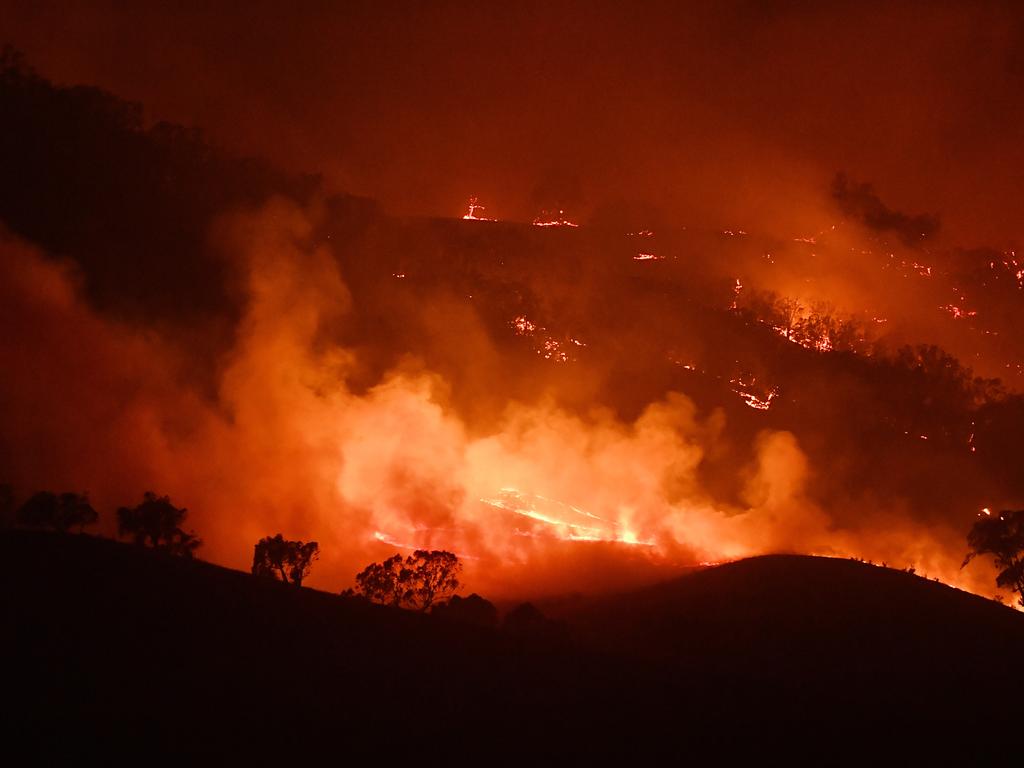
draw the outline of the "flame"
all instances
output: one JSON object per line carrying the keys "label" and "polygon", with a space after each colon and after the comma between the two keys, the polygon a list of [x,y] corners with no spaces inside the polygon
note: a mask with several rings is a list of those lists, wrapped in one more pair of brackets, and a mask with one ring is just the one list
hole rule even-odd
{"label": "flame", "polygon": [[757,410],[769,410],[773,401],[778,395],[779,391],[777,387],[772,387],[763,393],[756,390],[756,378],[752,376],[741,376],[730,380],[730,383],[734,385],[732,391],[739,395],[746,405]]}
{"label": "flame", "polygon": [[556,212],[544,211],[536,218],[532,222],[534,226],[545,227],[570,227],[574,228],[580,226],[566,218],[564,210],[560,209]]}
{"label": "flame", "polygon": [[524,315],[517,315],[509,324],[516,336],[535,338],[535,352],[545,359],[558,363],[566,363],[575,360],[570,351],[572,347],[586,347],[585,343],[576,338],[569,336],[561,340],[552,337],[545,328],[539,327]]}
{"label": "flame", "polygon": [[[34,447],[15,456],[18,485],[88,489],[96,508],[113,509],[152,487],[190,509],[190,521],[207,543],[202,555],[227,566],[247,568],[253,542],[271,532],[320,541],[323,555],[310,583],[333,591],[347,585],[362,566],[399,548],[445,548],[467,559],[468,583],[495,596],[591,587],[610,562],[623,564],[616,577],[655,566],[718,562],[773,551],[810,551],[908,562],[951,583],[992,591],[986,574],[959,572],[963,532],[946,533],[897,514],[870,521],[872,504],[864,503],[864,521],[840,529],[811,494],[812,465],[794,434],[769,429],[754,436],[743,464],[730,469],[736,496],[724,502],[705,487],[702,466],[719,448],[722,413],[707,413],[682,394],[670,392],[627,419],[608,410],[573,412],[550,400],[511,401],[495,416],[475,422],[452,404],[450,388],[441,374],[404,362],[365,385],[356,353],[323,332],[346,322],[351,301],[338,261],[329,250],[310,245],[315,216],[278,202],[259,214],[241,215],[225,224],[225,240],[238,256],[241,289],[247,297],[232,348],[219,362],[212,396],[181,384],[182,353],[161,339],[100,315],[80,296],[74,275],[32,250],[5,246],[0,293],[11,330],[0,338],[11,371],[33,371],[33,382],[62,382],[53,392],[0,380],[0,394],[11,404],[10,443]],[[506,330],[553,363],[569,363],[586,345],[574,332],[555,334],[536,318],[516,313]],[[731,381],[734,392],[756,411],[778,406],[779,388],[745,374]],[[78,370],[84,385],[66,388],[66,370]],[[472,336],[461,323],[445,341]],[[681,353],[677,364],[698,368],[699,361]],[[102,453],[68,447],[101,444]]]}
{"label": "flame", "polygon": [[493,508],[514,513],[546,525],[545,532],[549,535],[568,541],[592,541],[617,542],[631,545],[654,546],[654,541],[640,539],[636,532],[627,528],[622,524],[584,511],[575,506],[536,494],[525,493],[513,488],[501,488],[497,496],[479,499],[481,503]]}
{"label": "flame", "polygon": [[482,221],[495,221],[495,219],[477,215],[477,212],[486,210],[486,208],[479,204],[478,198],[474,197],[469,199],[468,206],[468,212],[462,216],[463,220]]}
{"label": "flame", "polygon": [[733,298],[730,307],[733,311],[737,310],[739,297],[742,290],[743,286],[739,277],[737,277],[732,290],[733,294]]}
{"label": "flame", "polygon": [[948,304],[939,307],[939,309],[947,312],[955,319],[962,319],[977,316],[977,311],[973,310],[966,310],[958,306],[952,304]]}

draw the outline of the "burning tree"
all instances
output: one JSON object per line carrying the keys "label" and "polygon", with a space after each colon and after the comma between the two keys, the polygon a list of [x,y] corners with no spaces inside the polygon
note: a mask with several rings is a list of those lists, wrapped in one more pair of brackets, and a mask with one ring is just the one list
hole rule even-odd
{"label": "burning tree", "polygon": [[136,545],[145,546],[148,542],[153,548],[190,559],[194,556],[194,552],[203,542],[192,532],[186,532],[180,527],[187,515],[187,509],[174,507],[167,496],[159,497],[154,492],[146,491],[143,502],[132,508],[122,507],[117,510],[118,528],[118,535],[130,537]]}
{"label": "burning tree", "polygon": [[279,533],[273,537],[265,537],[255,544],[252,572],[255,576],[268,577],[301,586],[304,579],[310,572],[313,561],[319,558],[319,547],[316,541],[304,542],[296,540],[287,540]]}
{"label": "burning tree", "polygon": [[32,528],[42,528],[65,532],[76,525],[81,531],[84,526],[94,524],[98,518],[96,510],[91,506],[86,495],[69,492],[58,494],[43,491],[35,494],[17,509],[16,518],[19,525]]}
{"label": "burning tree", "polygon": [[381,563],[372,563],[356,576],[356,591],[372,601],[396,607],[406,607],[426,612],[434,604],[453,595],[461,585],[457,577],[463,567],[457,556],[450,552],[439,550],[418,550],[403,560],[401,555],[397,554]]}
{"label": "burning tree", "polygon": [[961,567],[965,566],[975,557],[981,555],[993,555],[997,567],[1001,569],[996,578],[997,586],[1012,589],[1018,593],[1018,602],[1024,608],[1024,510],[1004,511],[995,516],[986,509],[973,526],[968,535],[968,544],[971,549]]}

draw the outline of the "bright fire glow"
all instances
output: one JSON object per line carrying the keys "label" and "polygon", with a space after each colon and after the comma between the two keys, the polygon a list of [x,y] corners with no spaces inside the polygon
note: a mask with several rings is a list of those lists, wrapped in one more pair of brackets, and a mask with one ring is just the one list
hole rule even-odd
{"label": "bright fire glow", "polygon": [[732,291],[733,297],[730,307],[731,310],[736,310],[738,307],[738,302],[740,294],[743,288],[740,278],[736,277]]}
{"label": "bright fire glow", "polygon": [[550,335],[545,328],[538,326],[524,315],[519,315],[509,323],[515,335],[523,337],[532,337],[535,341],[535,352],[545,359],[558,363],[566,363],[574,360],[570,350],[574,347],[578,348],[587,346],[584,342],[571,336],[558,339]]}
{"label": "bright fire glow", "polygon": [[478,198],[472,196],[468,203],[468,212],[462,217],[464,220],[483,221],[495,221],[495,219],[478,215],[478,212],[486,211],[485,207],[479,204]]}
{"label": "bright fire glow", "polygon": [[[492,508],[516,514],[544,524],[543,534],[570,541],[616,542],[631,545],[654,546],[653,541],[639,539],[636,533],[617,522],[600,517],[572,505],[537,494],[526,493],[514,488],[502,488],[495,497],[481,498],[480,502]],[[531,531],[516,531],[520,535],[536,535]]]}
{"label": "bright fire glow", "polygon": [[[473,589],[539,594],[593,583],[596,553],[628,551],[637,561],[691,565],[777,551],[871,554],[982,591],[992,589],[989,573],[959,571],[963,543],[899,513],[886,517],[883,525],[839,529],[809,480],[822,470],[793,433],[769,427],[752,438],[735,470],[736,497],[724,500],[708,490],[698,468],[719,450],[721,423],[684,394],[672,391],[626,418],[607,408],[583,413],[551,401],[506,402],[500,414],[473,422],[455,407],[442,374],[402,365],[365,385],[353,350],[325,339],[323,328],[343,323],[353,301],[338,259],[327,249],[309,246],[314,216],[278,202],[260,214],[244,214],[224,235],[237,254],[246,295],[239,333],[219,375],[217,403],[177,386],[179,360],[155,338],[131,332],[95,312],[66,271],[34,251],[7,246],[0,264],[0,291],[39,336],[38,345],[17,347],[12,370],[35,370],[39,382],[59,382],[67,370],[89,370],[132,397],[114,412],[87,399],[102,386],[63,388],[41,408],[30,386],[4,390],[22,410],[35,414],[29,429],[15,424],[17,441],[28,443],[39,433],[56,446],[73,430],[112,447],[110,455],[87,465],[78,456],[61,469],[71,487],[90,488],[99,507],[114,508],[150,484],[190,507],[210,559],[242,569],[251,561],[252,542],[274,529],[321,541],[325,555],[312,583],[336,591],[363,565],[408,547],[446,548],[480,565],[471,574]],[[566,362],[586,347],[574,330],[555,332],[515,309],[504,316],[506,332],[551,362]],[[746,374],[729,381],[736,396],[752,409],[782,408],[780,388]],[[688,371],[716,370],[686,346],[674,358]],[[163,430],[158,414],[182,413],[186,429]],[[389,281],[406,274],[384,272]]]}
{"label": "bright fire glow", "polygon": [[977,316],[977,310],[967,310],[952,304],[948,304],[938,308],[947,312],[955,319],[962,319]]}
{"label": "bright fire glow", "polygon": [[773,401],[778,395],[778,387],[772,387],[766,390],[759,390],[756,386],[756,378],[752,376],[742,376],[729,380],[733,386],[732,391],[739,395],[746,405],[757,410],[769,410]]}
{"label": "bright fire glow", "polygon": [[579,225],[567,219],[564,210],[560,209],[556,212],[544,211],[532,222],[534,226],[547,227],[578,227]]}

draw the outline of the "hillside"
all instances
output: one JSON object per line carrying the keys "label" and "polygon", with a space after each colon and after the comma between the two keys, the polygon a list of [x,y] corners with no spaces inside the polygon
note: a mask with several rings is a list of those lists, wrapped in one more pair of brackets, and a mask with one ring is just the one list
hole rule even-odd
{"label": "hillside", "polygon": [[287,741],[329,731],[341,738],[386,736],[394,746],[424,737],[451,738],[485,729],[499,739],[525,734],[535,742],[613,727],[620,738],[641,728],[651,739],[708,718],[755,720],[782,718],[951,718],[1011,716],[1023,674],[1015,664],[1024,638],[1024,617],[1002,606],[905,574],[853,562],[799,557],[765,557],[714,568],[636,593],[584,602],[565,615],[573,640],[551,644],[390,610],[307,589],[297,590],[201,562],[173,560],[99,538],[8,532],[0,536],[4,659],[18,674],[4,699],[9,721],[23,724],[28,734],[82,727],[90,740],[119,740],[128,735],[178,746]]}
{"label": "hillside", "polygon": [[[99,507],[114,508],[152,489],[191,509],[209,560],[244,568],[252,542],[236,536],[242,525],[319,541],[339,530],[315,577],[339,581],[397,546],[442,548],[488,563],[483,570],[521,569],[506,582],[549,570],[549,583],[530,588],[552,595],[577,589],[572,563],[591,560],[586,540],[658,542],[655,567],[685,565],[769,548],[854,555],[907,567],[927,558],[947,581],[956,577],[970,520],[981,508],[1016,507],[1024,497],[1018,436],[1024,425],[1024,397],[1014,393],[1022,283],[1016,258],[990,251],[934,251],[886,242],[848,217],[827,232],[724,229],[686,217],[593,216],[572,227],[403,215],[331,189],[314,176],[276,170],[267,160],[239,158],[189,127],[147,122],[143,108],[97,88],[50,83],[10,50],[0,59],[0,103],[12,117],[0,153],[10,172],[0,184],[0,349],[7,375],[0,380],[0,480],[19,501],[56,486],[86,491]],[[749,545],[756,518],[774,521]],[[697,508],[706,520],[680,525]],[[1003,376],[1007,389],[975,374]]]}
{"label": "hillside", "polygon": [[850,560],[787,555],[752,558],[704,570],[649,589],[599,600],[564,613],[586,645],[620,655],[652,660],[700,677],[732,679],[759,698],[765,695],[812,709],[824,702],[863,713],[933,717],[961,716],[979,701],[1001,701],[1007,681],[1022,679],[1017,659],[1024,636],[1024,615],[976,596],[912,574]]}

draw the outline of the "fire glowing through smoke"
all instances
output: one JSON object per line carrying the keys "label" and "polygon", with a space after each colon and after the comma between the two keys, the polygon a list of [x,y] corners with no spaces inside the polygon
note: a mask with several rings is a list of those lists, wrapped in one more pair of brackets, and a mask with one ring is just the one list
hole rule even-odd
{"label": "fire glowing through smoke", "polygon": [[[627,423],[602,410],[578,416],[551,405],[512,403],[489,429],[468,426],[446,402],[446,386],[439,376],[414,367],[396,370],[359,395],[345,383],[358,362],[355,352],[325,341],[325,329],[345,324],[350,298],[337,262],[328,250],[308,245],[314,214],[276,203],[258,215],[240,216],[223,227],[223,237],[236,255],[248,299],[234,347],[223,360],[214,398],[180,383],[183,355],[160,339],[98,316],[79,298],[69,273],[24,246],[6,241],[1,297],[10,315],[4,321],[34,343],[0,342],[12,371],[33,371],[30,378],[7,377],[1,392],[17,416],[8,426],[15,442],[32,448],[15,459],[13,482],[24,488],[60,487],[87,490],[98,508],[109,510],[152,488],[190,508],[190,521],[205,541],[204,557],[245,569],[255,540],[273,532],[320,541],[323,557],[310,581],[325,589],[345,587],[360,567],[401,547],[449,548],[466,560],[469,586],[499,596],[618,586],[650,578],[655,570],[776,551],[871,556],[952,580],[962,577],[957,556],[924,527],[890,523],[884,536],[836,528],[804,491],[812,468],[792,433],[767,430],[756,439],[749,466],[736,468],[743,484],[737,502],[724,506],[704,490],[697,467],[721,437],[721,416],[702,414],[685,395],[670,394]],[[523,315],[511,321],[513,332],[534,340],[538,354],[569,366],[578,339],[552,339],[535,323]],[[776,394],[745,380],[735,386],[754,408],[768,408]],[[76,387],[57,385],[69,370],[81,371]]]}

